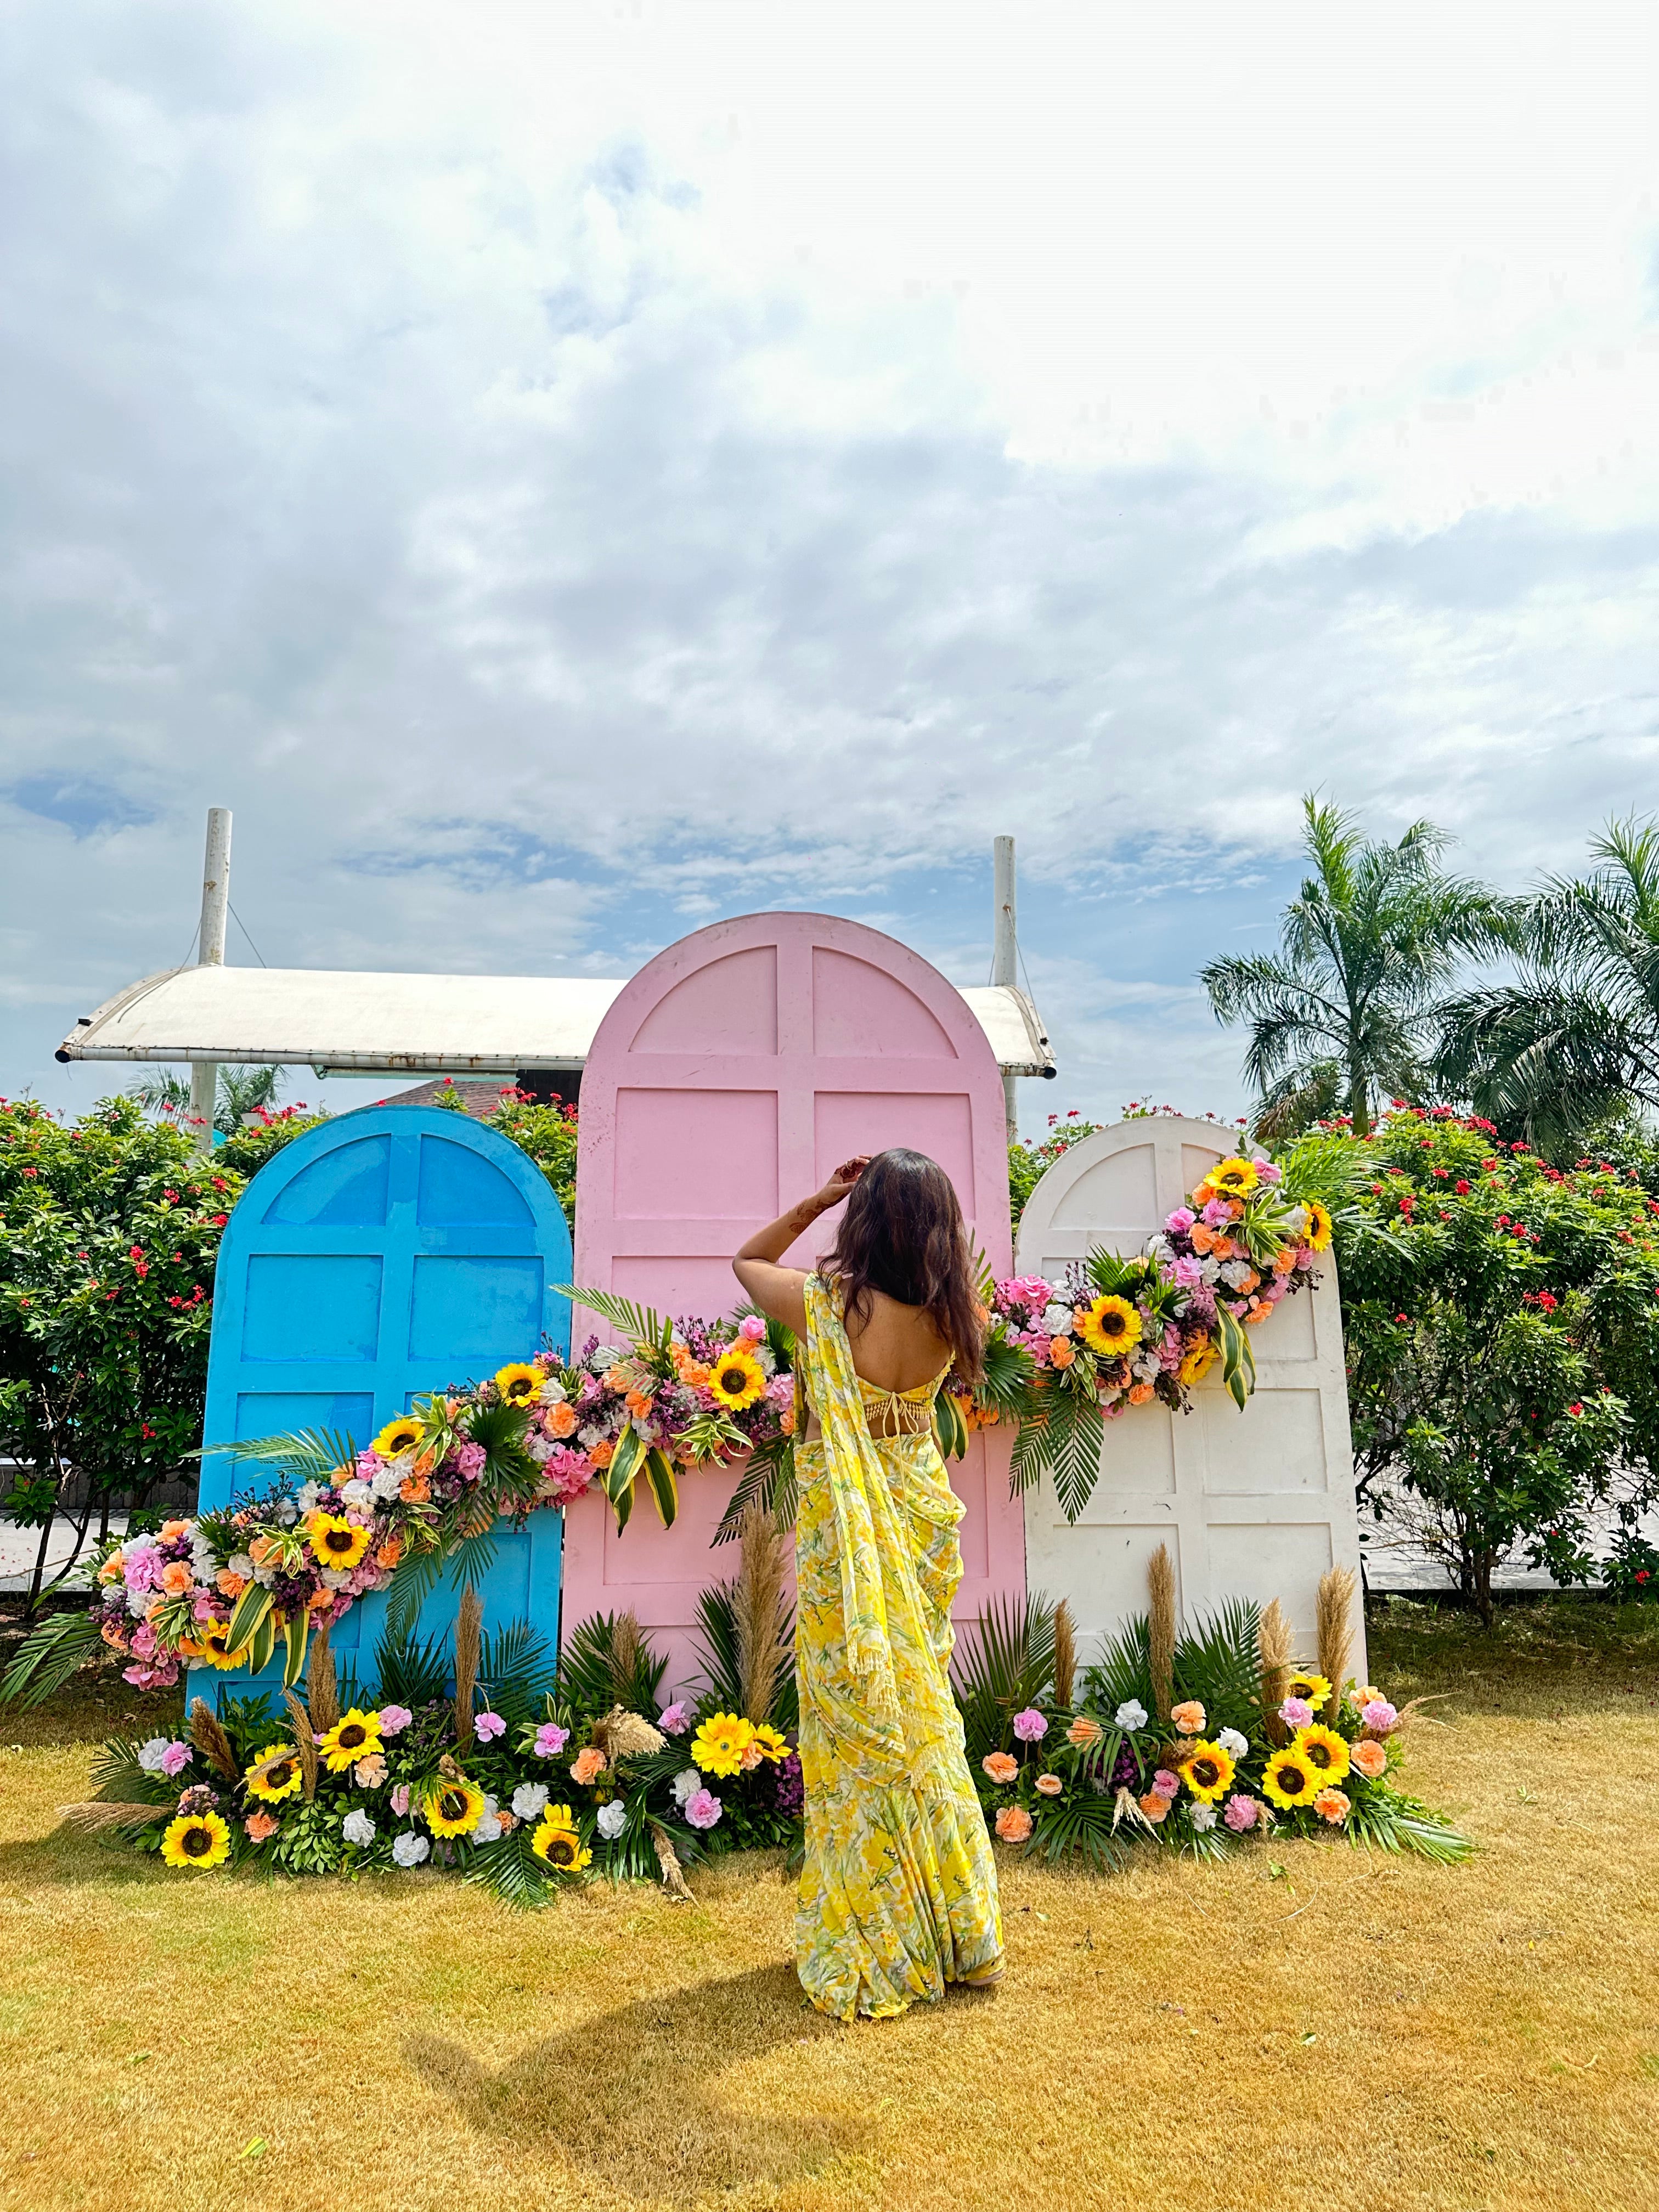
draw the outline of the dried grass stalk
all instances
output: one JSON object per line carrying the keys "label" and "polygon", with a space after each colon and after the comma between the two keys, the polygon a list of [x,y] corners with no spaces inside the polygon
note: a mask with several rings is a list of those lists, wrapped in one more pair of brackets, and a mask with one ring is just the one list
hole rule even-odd
{"label": "dried grass stalk", "polygon": [[643,1635],[636,1615],[630,1608],[617,1614],[612,1621],[609,1650],[609,1662],[613,1695],[617,1705],[630,1706],[634,1701],[643,1653]]}
{"label": "dried grass stalk", "polygon": [[114,1828],[136,1828],[169,1817],[169,1808],[164,1805],[107,1801],[91,1801],[58,1807],[58,1816],[85,1832],[94,1833]]}
{"label": "dried grass stalk", "polygon": [[660,1731],[641,1716],[619,1705],[592,1727],[592,1740],[611,1765],[623,1758],[647,1756],[663,1749],[665,1739]]}
{"label": "dried grass stalk", "polygon": [[292,1689],[284,1689],[284,1700],[294,1724],[297,1753],[301,1762],[303,1778],[303,1799],[308,1802],[314,1800],[319,1769],[319,1762],[311,1718],[304,1704]]}
{"label": "dried grass stalk", "polygon": [[1352,1569],[1339,1565],[1329,1570],[1321,1579],[1317,1596],[1317,1620],[1318,1672],[1331,1683],[1331,1692],[1323,1711],[1327,1723],[1334,1723],[1339,1709],[1343,1686],[1346,1679],[1352,1644],[1352,1604],[1358,1580]]}
{"label": "dried grass stalk", "polygon": [[1054,1651],[1053,1674],[1054,1703],[1060,1708],[1070,1709],[1074,1693],[1077,1654],[1074,1626],[1067,1600],[1062,1600],[1055,1610],[1054,1620]]}
{"label": "dried grass stalk", "polygon": [[1285,1696],[1293,1652],[1293,1632],[1280,1601],[1275,1597],[1261,1613],[1257,1635],[1261,1667],[1261,1698],[1267,1715],[1267,1731],[1271,1741],[1280,1746],[1288,1740],[1288,1733],[1276,1714]]}
{"label": "dried grass stalk", "polygon": [[1166,1722],[1170,1717],[1173,1698],[1173,1664],[1176,1640],[1176,1581],[1173,1563],[1167,1546],[1161,1543],[1149,1562],[1148,1575],[1150,1601],[1149,1625],[1150,1668],[1157,1717]]}
{"label": "dried grass stalk", "polygon": [[455,1734],[458,1750],[464,1753],[471,1747],[475,1738],[473,1702],[481,1650],[482,1601],[476,1589],[470,1585],[462,1595],[455,1629]]}
{"label": "dried grass stalk", "polygon": [[669,1835],[660,1825],[652,1822],[652,1835],[665,1888],[674,1901],[692,1901],[692,1893],[685,1881],[683,1871]]}
{"label": "dried grass stalk", "polygon": [[747,1506],[739,1526],[740,1559],[732,1596],[738,1644],[738,1678],[746,1717],[758,1724],[769,1719],[787,1653],[782,1635],[785,1571],[783,1548],[775,1516],[756,1498]]}
{"label": "dried grass stalk", "polygon": [[234,1782],[239,1778],[240,1770],[230,1741],[217,1717],[201,1698],[193,1700],[190,1712],[190,1733],[193,1742],[221,1778]]}
{"label": "dried grass stalk", "polygon": [[314,1732],[325,1735],[337,1725],[340,1717],[337,1672],[331,1651],[329,1627],[322,1625],[313,1632],[308,1658],[307,1700]]}

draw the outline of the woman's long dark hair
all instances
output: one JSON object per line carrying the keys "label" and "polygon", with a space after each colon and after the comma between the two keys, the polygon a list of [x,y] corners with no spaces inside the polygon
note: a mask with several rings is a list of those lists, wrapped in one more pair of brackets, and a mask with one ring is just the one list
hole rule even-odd
{"label": "woman's long dark hair", "polygon": [[983,1314],[976,1297],[966,1228],[954,1187],[942,1168],[929,1157],[908,1149],[891,1149],[873,1157],[849,1194],[835,1246],[821,1263],[824,1273],[839,1278],[847,1313],[863,1327],[871,1318],[872,1289],[926,1312],[952,1352],[957,1373],[972,1385],[982,1373]]}

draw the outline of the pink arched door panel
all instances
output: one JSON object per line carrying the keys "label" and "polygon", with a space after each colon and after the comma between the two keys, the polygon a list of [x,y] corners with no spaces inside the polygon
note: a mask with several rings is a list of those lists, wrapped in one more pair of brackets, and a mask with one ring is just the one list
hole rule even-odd
{"label": "pink arched door panel", "polygon": [[[957,991],[919,956],[878,932],[835,917],[776,914],[745,917],[698,932],[659,955],[617,996],[596,1036],[584,1075],[578,1177],[576,1279],[676,1316],[729,1313],[740,1300],[729,1256],[753,1230],[818,1185],[845,1157],[904,1144],[931,1154],[951,1174],[975,1237],[999,1276],[1011,1266],[1002,1084],[988,1042]],[[602,1498],[585,1498],[568,1515],[563,1616],[566,1632],[588,1613],[631,1607],[671,1657],[671,1682],[689,1682],[698,1664],[690,1632],[701,1589],[734,1571],[734,1554],[709,1547],[732,1486],[730,1474],[700,1474],[683,1482],[679,1520],[665,1532],[646,1506],[620,1538]],[[967,1505],[959,1618],[971,1618],[990,1594],[1024,1589],[1024,1516],[1007,1494],[1008,1440],[992,1431],[951,1473]],[[837,1217],[823,1218],[787,1256],[806,1266],[833,1240]]]}

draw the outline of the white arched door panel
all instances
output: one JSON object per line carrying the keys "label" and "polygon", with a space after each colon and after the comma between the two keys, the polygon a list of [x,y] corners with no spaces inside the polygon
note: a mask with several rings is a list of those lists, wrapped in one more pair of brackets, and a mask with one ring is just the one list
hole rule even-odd
{"label": "white arched door panel", "polygon": [[[1318,1582],[1333,1565],[1359,1565],[1340,1299],[1334,1253],[1322,1255],[1317,1288],[1292,1296],[1250,1333],[1257,1373],[1255,1394],[1240,1413],[1213,1370],[1183,1416],[1152,1402],[1105,1424],[1099,1481],[1076,1524],[1066,1522],[1047,1478],[1025,1495],[1026,1563],[1030,1588],[1068,1600],[1088,1656],[1128,1618],[1146,1609],[1146,1563],[1161,1541],[1170,1549],[1183,1613],[1204,1613],[1228,1596],[1282,1601],[1297,1632],[1300,1654],[1313,1657]],[[1018,1228],[1017,1270],[1057,1281],[1093,1247],[1133,1255],[1234,1143],[1218,1125],[1162,1116],[1121,1123],[1080,1140],[1052,1165],[1032,1192]],[[1363,1630],[1356,1606],[1354,1668],[1364,1666]]]}

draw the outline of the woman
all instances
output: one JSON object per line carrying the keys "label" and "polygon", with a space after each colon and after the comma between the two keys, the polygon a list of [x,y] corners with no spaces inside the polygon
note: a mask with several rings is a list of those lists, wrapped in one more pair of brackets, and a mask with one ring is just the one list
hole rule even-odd
{"label": "woman", "polygon": [[[898,1149],[846,1163],[821,1190],[750,1239],[732,1263],[750,1298],[796,1333],[797,1650],[806,1852],[795,1918],[798,1974],[815,2006],[839,2018],[891,2016],[955,1981],[984,1988],[1002,1972],[1002,1939],[994,1864],[945,1670],[954,1639],[949,1613],[962,1571],[957,1528],[963,1512],[932,1438],[932,1401],[951,1369],[971,1382],[981,1372],[981,1328],[961,1210],[948,1176],[924,1154]],[[815,1218],[846,1198],[848,1205],[834,1249],[811,1274],[777,1263]]]}

